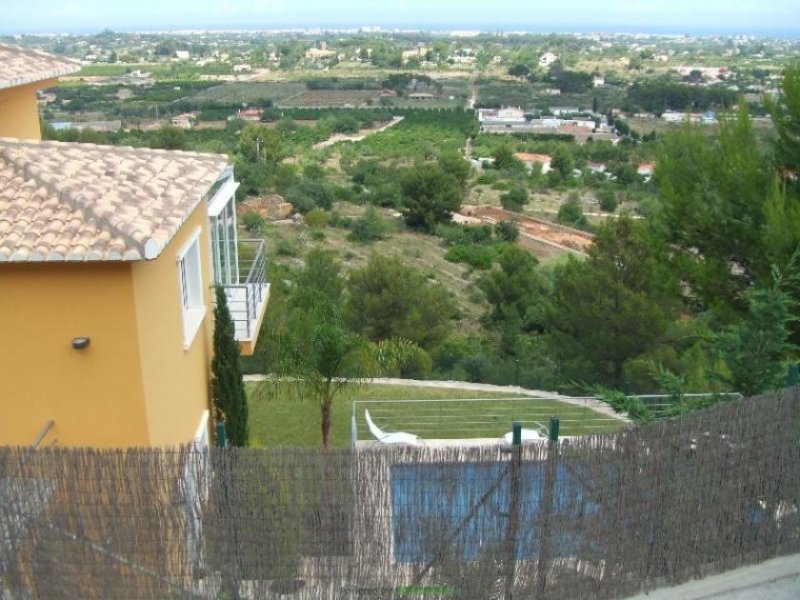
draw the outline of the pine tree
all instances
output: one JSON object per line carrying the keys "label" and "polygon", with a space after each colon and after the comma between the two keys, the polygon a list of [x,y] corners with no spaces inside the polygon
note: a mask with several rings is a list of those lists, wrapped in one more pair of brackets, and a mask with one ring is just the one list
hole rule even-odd
{"label": "pine tree", "polygon": [[230,444],[236,446],[247,446],[249,437],[248,408],[239,360],[240,351],[234,335],[235,327],[228,308],[224,289],[220,286],[216,286],[215,328],[213,341],[214,347],[214,355],[211,366],[212,372],[212,395],[215,407],[225,416],[227,437]]}

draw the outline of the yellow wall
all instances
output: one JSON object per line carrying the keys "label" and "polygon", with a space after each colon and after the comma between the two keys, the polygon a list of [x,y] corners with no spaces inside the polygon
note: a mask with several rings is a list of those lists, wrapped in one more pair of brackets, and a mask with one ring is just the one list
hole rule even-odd
{"label": "yellow wall", "polygon": [[[209,235],[204,201],[193,213],[157,260],[136,262],[133,266],[133,276],[139,344],[139,351],[151,445],[170,445],[190,441],[195,433],[204,411],[209,408],[209,369],[213,316],[210,289],[212,279]],[[177,257],[186,243],[199,228],[201,232],[199,241],[203,274],[204,303],[206,307],[205,320],[188,350],[184,350],[184,340]]]}
{"label": "yellow wall", "polygon": [[28,139],[41,139],[38,106],[36,91],[56,85],[57,80],[53,79],[16,87],[0,90],[0,137],[10,137]]}
{"label": "yellow wall", "polygon": [[[50,263],[46,264],[0,264],[0,444],[30,444],[45,423],[52,418],[56,424],[43,442],[71,446],[88,445],[101,447],[145,445],[149,442],[148,426],[143,405],[143,392],[137,336],[131,266],[123,263]],[[73,350],[72,338],[90,336],[90,346],[84,350]]]}
{"label": "yellow wall", "polygon": [[[29,445],[49,419],[56,423],[44,440],[43,445],[114,447],[174,445],[191,441],[209,404],[209,365],[213,324],[210,291],[211,267],[205,203],[201,204],[157,260],[126,263],[0,264],[0,445]],[[177,259],[179,252],[199,227],[206,317],[189,348],[185,350]],[[86,336],[92,340],[86,350],[74,350],[71,339]]]}

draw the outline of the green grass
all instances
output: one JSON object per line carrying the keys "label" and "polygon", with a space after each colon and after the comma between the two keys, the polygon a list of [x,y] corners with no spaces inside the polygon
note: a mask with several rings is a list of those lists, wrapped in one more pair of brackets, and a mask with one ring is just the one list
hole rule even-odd
{"label": "green grass", "polygon": [[126,70],[129,69],[133,70],[138,68],[142,68],[142,70],[147,70],[143,65],[142,67],[122,64],[118,65],[87,65],[83,66],[77,76],[82,77],[94,76],[109,77],[116,77],[125,74]]}
{"label": "green grass", "polygon": [[[468,390],[378,385],[367,385],[344,390],[334,403],[332,419],[332,446],[345,448],[350,442],[350,419],[353,400],[463,400],[452,402],[411,403],[407,402],[359,404],[357,417],[360,440],[371,439],[362,414],[367,408],[378,426],[388,431],[407,431],[425,438],[497,438],[509,431],[514,420],[521,420],[524,427],[535,427],[535,421],[545,426],[552,415],[561,418],[561,435],[575,435],[616,431],[623,425],[623,421],[613,420],[590,409],[554,401],[531,401],[509,400],[514,395]],[[317,447],[321,444],[320,407],[312,400],[293,397],[284,389],[267,383],[266,393],[254,395],[255,385],[249,383],[251,445],[264,447],[285,446]],[[477,400],[468,403],[465,399]]]}
{"label": "green grass", "polygon": [[77,75],[79,77],[118,77],[130,71],[137,70],[148,73],[159,80],[198,79],[202,75],[220,75],[233,73],[231,65],[209,64],[200,68],[192,63],[180,62],[159,62],[160,63],[106,64],[99,64],[85,65]]}

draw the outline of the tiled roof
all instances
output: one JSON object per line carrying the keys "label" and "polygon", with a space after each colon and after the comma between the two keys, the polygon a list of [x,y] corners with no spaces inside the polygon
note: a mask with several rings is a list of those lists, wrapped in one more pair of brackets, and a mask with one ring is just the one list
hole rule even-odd
{"label": "tiled roof", "polygon": [[553,159],[548,155],[522,152],[518,152],[513,155],[518,159],[523,162],[528,162],[549,163]]}
{"label": "tiled roof", "polygon": [[39,51],[0,43],[0,89],[8,88],[67,75],[77,72],[81,68],[79,62],[68,59],[61,58]]}
{"label": "tiled roof", "polygon": [[219,177],[227,164],[227,158],[220,155],[69,143],[28,141],[0,138],[0,262],[79,261],[128,261],[154,258],[158,256]]}

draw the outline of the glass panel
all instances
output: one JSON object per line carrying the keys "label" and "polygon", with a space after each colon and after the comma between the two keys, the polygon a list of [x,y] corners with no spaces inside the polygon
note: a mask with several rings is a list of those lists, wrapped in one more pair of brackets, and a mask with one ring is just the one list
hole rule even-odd
{"label": "glass panel", "polygon": [[219,280],[221,284],[230,284],[227,266],[226,256],[225,231],[224,220],[221,215],[216,220],[216,229],[217,243],[216,247],[217,261],[219,265],[219,269],[220,275]]}
{"label": "glass panel", "polygon": [[222,277],[219,258],[219,243],[218,220],[215,216],[209,219],[210,225],[212,260],[213,274],[213,279],[215,283],[222,283]]}
{"label": "glass panel", "polygon": [[215,282],[225,285],[239,284],[237,241],[235,206],[232,196],[218,215],[209,219],[211,227],[212,246]]}
{"label": "glass panel", "polygon": [[237,237],[235,215],[234,202],[230,201],[225,210],[226,218],[227,242],[229,265],[231,276],[231,283],[238,284],[240,280],[238,271],[237,248]]}

